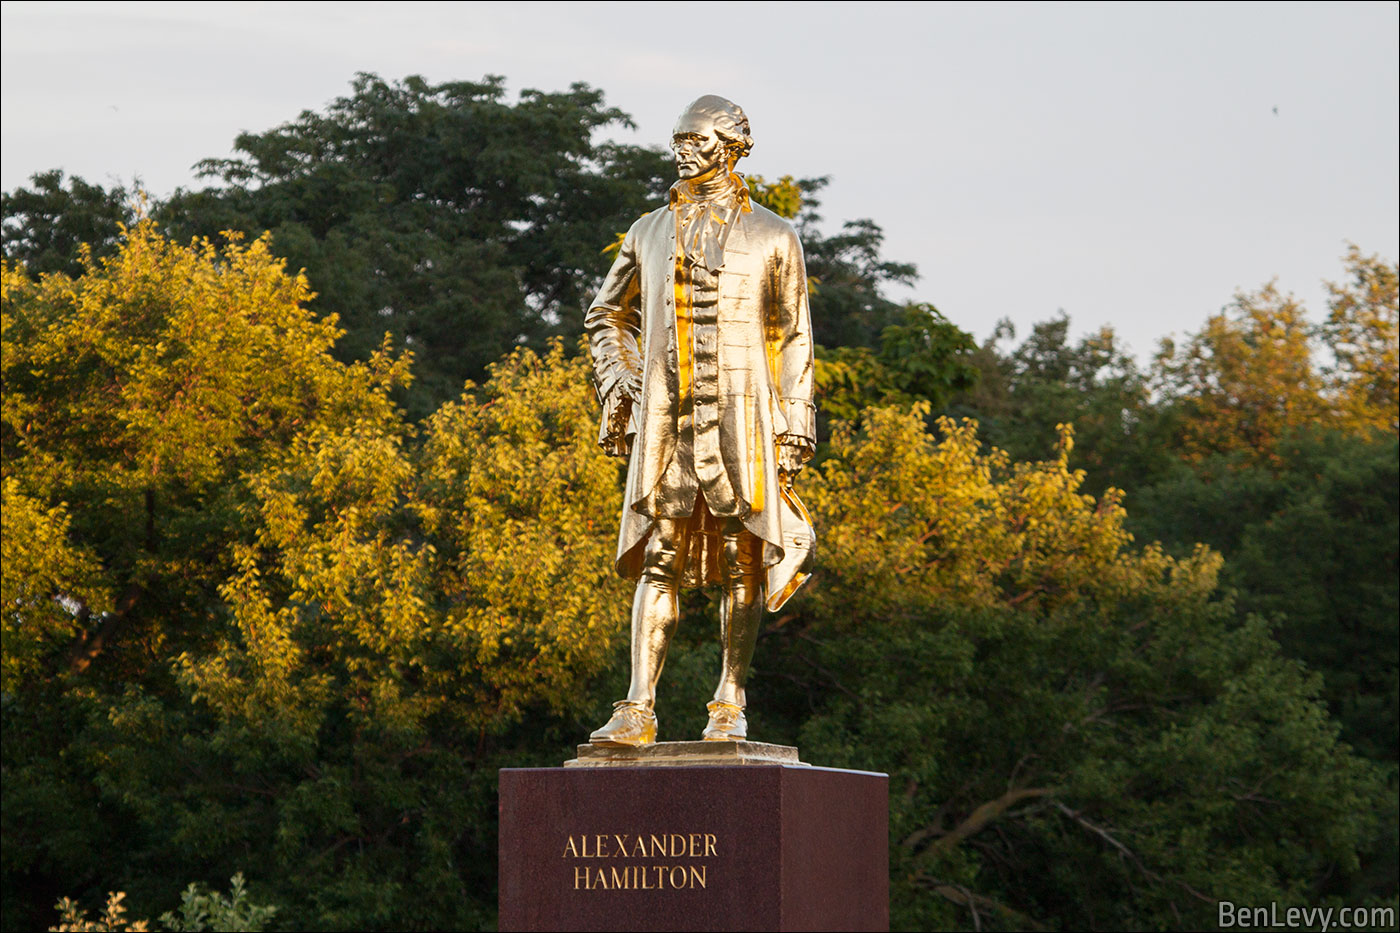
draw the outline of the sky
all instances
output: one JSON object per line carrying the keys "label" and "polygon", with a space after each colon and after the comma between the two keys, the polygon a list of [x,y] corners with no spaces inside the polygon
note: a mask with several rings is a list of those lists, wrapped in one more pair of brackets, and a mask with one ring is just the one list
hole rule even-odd
{"label": "sky", "polygon": [[396,80],[414,73],[434,82],[504,75],[510,89],[561,90],[580,80],[600,89],[637,124],[605,133],[616,140],[664,147],[677,114],[695,97],[714,92],[736,100],[750,116],[756,149],[739,169],[767,176],[831,176],[821,206],[828,233],[847,220],[870,217],[885,229],[885,257],[917,264],[920,280],[890,297],[929,302],[981,340],[1005,317],[1023,338],[1033,324],[1065,311],[1077,336],[1109,325],[1142,358],[1163,338],[1193,333],[1236,294],[1275,279],[1320,318],[1325,311],[1324,280],[1341,280],[1347,242],[1392,261],[1400,254],[1400,8],[1396,3],[1247,4],[591,3],[2,3],[0,7],[0,186],[9,191],[51,167],[103,183],[140,181],[155,198],[199,183],[190,167],[201,158],[228,156],[236,133],[269,129],[347,93],[356,71]]}

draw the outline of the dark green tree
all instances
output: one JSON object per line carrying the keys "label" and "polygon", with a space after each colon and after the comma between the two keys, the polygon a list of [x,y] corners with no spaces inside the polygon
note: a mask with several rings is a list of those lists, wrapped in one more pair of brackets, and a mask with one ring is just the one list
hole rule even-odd
{"label": "dark green tree", "polygon": [[1400,566],[1396,549],[1400,534],[1400,504],[1395,483],[1400,467],[1396,437],[1380,434],[1366,436],[1314,427],[1290,432],[1277,447],[1278,467],[1239,462],[1240,457],[1213,457],[1192,468],[1182,466],[1161,482],[1146,487],[1135,497],[1138,508],[1133,526],[1140,538],[1160,540],[1176,551],[1185,551],[1193,541],[1207,541],[1227,555],[1225,582],[1236,588],[1241,607],[1272,619],[1284,650],[1324,676],[1326,699],[1343,727],[1343,737],[1368,756],[1381,761],[1397,762],[1397,687],[1400,604]]}
{"label": "dark green tree", "polygon": [[507,98],[502,77],[433,85],[416,76],[395,83],[361,73],[348,96],[268,132],[241,134],[235,142],[236,157],[200,162],[200,173],[219,184],[202,191],[177,191],[158,215],[178,239],[233,229],[256,236],[270,229],[277,252],[308,274],[321,314],[335,314],[347,334],[337,350],[345,358],[366,358],[388,334],[416,355],[415,384],[407,400],[419,417],[460,391],[464,379],[483,377],[486,366],[520,343],[539,347],[549,335],[580,332],[583,307],[607,266],[599,245],[657,202],[667,183],[667,161],[659,151],[596,142],[595,133],[609,126],[631,124],[625,113],[605,106],[602,93],[577,83],[565,92],[524,91],[514,103]]}
{"label": "dark green tree", "polygon": [[81,272],[80,247],[85,245],[98,257],[114,254],[118,243],[121,225],[131,226],[136,221],[136,193],[120,185],[107,189],[78,177],[66,179],[62,170],[55,169],[31,176],[31,188],[22,187],[0,194],[0,213],[3,217],[3,258],[13,263],[23,263],[31,274],[60,272],[75,275]]}
{"label": "dark green tree", "polygon": [[878,347],[885,327],[903,323],[903,306],[884,295],[884,289],[891,285],[912,285],[918,276],[915,264],[887,260],[882,254],[884,231],[874,220],[862,219],[844,222],[838,234],[823,234],[818,193],[829,184],[829,176],[796,180],[801,196],[801,207],[795,218],[802,241],[810,283],[814,339],[823,347]]}
{"label": "dark green tree", "polygon": [[1167,443],[1171,412],[1153,403],[1148,378],[1108,327],[1071,342],[1067,314],[1036,324],[1023,342],[1004,351],[999,345],[1016,337],[1010,321],[1000,321],[992,335],[968,357],[980,374],[973,387],[954,398],[945,410],[952,416],[976,418],[987,441],[1004,449],[1017,459],[1039,459],[1052,455],[1056,424],[1071,423],[1075,426],[1076,463],[1087,470],[1086,487],[1097,494],[1111,486],[1133,490],[1161,473],[1176,461]]}
{"label": "dark green tree", "polygon": [[932,304],[909,304],[899,310],[894,322],[884,326],[876,350],[866,346],[818,347],[816,363],[816,396],[819,409],[819,436],[824,440],[828,437],[830,418],[856,422],[862,410],[871,405],[908,405],[921,400],[937,406],[976,383],[979,373],[971,359],[976,347],[970,335],[945,318]]}
{"label": "dark green tree", "polygon": [[1281,652],[1264,617],[1244,615],[1215,589],[1221,558],[1205,547],[1174,560],[1157,547],[1135,547],[1117,496],[1084,496],[1084,473],[1069,469],[1069,435],[1063,432],[1055,459],[1029,464],[980,447],[971,427],[943,421],[938,435],[928,433],[919,414],[869,410],[861,434],[838,430],[826,461],[805,479],[804,493],[825,536],[818,587],[772,622],[762,638],[751,701],[765,733],[800,746],[813,761],[890,773],[892,926],[907,929],[1197,929],[1215,924],[1216,901],[1317,903],[1332,895],[1350,902],[1394,896],[1393,882],[1371,884],[1390,795],[1383,768],[1350,753],[1319,697],[1320,680]]}

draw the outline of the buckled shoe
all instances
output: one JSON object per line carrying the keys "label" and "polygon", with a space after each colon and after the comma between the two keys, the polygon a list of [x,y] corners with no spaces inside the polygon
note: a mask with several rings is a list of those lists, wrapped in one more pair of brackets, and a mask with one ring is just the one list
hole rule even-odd
{"label": "buckled shoe", "polygon": [[716,700],[708,703],[709,720],[702,737],[705,741],[738,741],[745,740],[747,736],[747,723],[744,713],[743,707],[728,702]]}
{"label": "buckled shoe", "polygon": [[590,743],[599,746],[643,746],[653,744],[656,739],[658,724],[651,702],[622,700],[614,703],[614,713],[608,722],[590,735]]}

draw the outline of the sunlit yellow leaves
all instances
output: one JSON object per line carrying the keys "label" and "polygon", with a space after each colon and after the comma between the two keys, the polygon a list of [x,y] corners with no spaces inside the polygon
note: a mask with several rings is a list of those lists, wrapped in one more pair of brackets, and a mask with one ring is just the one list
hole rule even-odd
{"label": "sunlit yellow leaves", "polygon": [[[333,320],[318,320],[303,305],[313,297],[303,276],[290,276],[262,238],[244,247],[235,240],[221,248],[202,241],[183,247],[162,238],[146,220],[128,232],[116,256],[88,264],[79,279],[48,275],[34,283],[8,268],[5,272],[5,421],[7,457],[34,452],[59,458],[68,471],[92,469],[127,485],[148,486],[166,475],[189,489],[226,477],[230,459],[270,441],[286,442],[294,431],[337,410],[384,406],[372,390],[376,384],[402,380],[406,370],[382,356],[372,364],[369,381],[330,359],[328,352],[339,334]],[[67,478],[55,474],[49,482],[62,486]]]}
{"label": "sunlit yellow leaves", "polygon": [[352,719],[412,735],[436,712],[478,728],[499,728],[533,705],[567,709],[594,676],[613,661],[626,629],[628,586],[611,570],[618,504],[618,467],[597,446],[596,407],[582,359],[567,360],[558,344],[544,360],[523,349],[495,366],[490,381],[440,409],[422,428],[421,440],[396,417],[362,418],[347,427],[311,429],[295,440],[281,459],[249,477],[258,512],[257,547],[239,550],[239,572],[222,590],[242,638],[212,659],[185,661],[184,676],[199,696],[229,717],[255,719],[259,708],[302,735],[341,694],[350,694]]}
{"label": "sunlit yellow leaves", "polygon": [[[304,305],[313,297],[303,277],[289,275],[263,239],[244,246],[235,236],[222,248],[200,240],[184,247],[164,239],[147,220],[126,231],[115,255],[96,261],[86,255],[81,275],[32,278],[7,264],[3,270],[3,461],[7,501],[6,533],[33,518],[27,536],[46,543],[41,551],[7,540],[6,567],[28,567],[30,581],[7,617],[15,632],[36,630],[57,619],[73,641],[104,625],[133,640],[126,613],[144,618],[148,651],[158,654],[172,637],[201,641],[214,623],[213,596],[230,569],[231,547],[251,535],[246,508],[250,479],[306,445],[302,438],[355,430],[359,424],[399,423],[388,389],[407,380],[407,358],[393,359],[387,346],[365,364],[343,365],[329,354],[339,333],[333,320],[319,319]],[[20,643],[6,635],[6,663],[21,652]],[[51,668],[58,669],[61,643],[49,646]],[[314,478],[316,485],[335,485],[334,471]],[[166,612],[181,622],[174,627],[157,624]],[[63,500],[73,504],[69,513],[52,510]],[[376,463],[356,467],[380,477]]]}
{"label": "sunlit yellow leaves", "polygon": [[1159,388],[1184,405],[1180,442],[1187,459],[1198,460],[1212,453],[1237,452],[1249,461],[1277,462],[1276,444],[1290,430],[1315,423],[1352,432],[1397,431],[1397,412],[1400,408],[1400,370],[1397,366],[1397,319],[1400,315],[1396,267],[1351,246],[1345,259],[1350,282],[1328,285],[1330,315],[1321,327],[1309,322],[1301,305],[1293,297],[1280,294],[1272,282],[1255,293],[1240,293],[1229,308],[1212,318],[1179,349],[1166,342],[1154,365]]}
{"label": "sunlit yellow leaves", "polygon": [[1184,568],[1155,548],[1138,551],[1125,528],[1121,494],[1113,489],[1099,501],[1080,492],[1083,473],[1068,468],[1073,431],[1062,424],[1059,458],[1047,462],[1011,463],[1004,452],[980,446],[974,422],[938,419],[939,437],[925,429],[926,405],[909,410],[868,409],[861,434],[841,426],[833,435],[831,456],[801,487],[816,520],[820,540],[819,613],[859,617],[895,606],[1002,606],[1043,610],[1081,599],[1109,604],[1188,583],[1197,595],[1213,589],[1219,558],[1204,551]]}
{"label": "sunlit yellow leaves", "polygon": [[63,505],[47,509],[20,491],[18,481],[12,477],[5,477],[0,505],[4,520],[0,525],[0,562],[5,570],[0,575],[0,623],[3,639],[0,688],[9,693],[39,669],[42,656],[70,641],[86,620],[78,618],[80,612],[98,616],[111,609],[111,595],[101,580],[99,563],[91,552],[72,543],[67,536],[71,518]]}
{"label": "sunlit yellow leaves", "polygon": [[1329,388],[1343,423],[1354,430],[1373,428],[1395,433],[1400,410],[1400,294],[1397,289],[1400,267],[1386,263],[1377,256],[1365,256],[1356,245],[1350,245],[1345,260],[1350,281],[1340,284],[1328,283],[1330,314],[1323,334],[1337,364],[1329,370]]}
{"label": "sunlit yellow leaves", "polygon": [[1323,384],[1313,362],[1314,347],[1311,330],[1301,306],[1270,283],[1255,293],[1237,295],[1232,308],[1213,317],[1179,351],[1167,345],[1156,359],[1158,378],[1169,393],[1184,400],[1191,410],[1183,425],[1182,449],[1187,459],[1197,459],[1215,451],[1242,450],[1267,455],[1287,429],[1320,420],[1326,409],[1322,396]]}
{"label": "sunlit yellow leaves", "polygon": [[428,421],[422,465],[424,525],[451,557],[442,571],[448,631],[473,653],[462,661],[473,665],[508,708],[533,700],[566,709],[584,676],[596,673],[615,657],[615,649],[625,637],[629,588],[612,572],[620,498],[618,465],[597,446],[597,409],[583,357],[566,359],[558,343],[544,360],[522,349],[499,363],[481,392],[445,406]]}
{"label": "sunlit yellow leaves", "polygon": [[762,175],[749,175],[746,180],[753,200],[783,217],[790,219],[796,218],[801,211],[803,204],[802,189],[791,175],[784,175],[774,182],[768,182]]}

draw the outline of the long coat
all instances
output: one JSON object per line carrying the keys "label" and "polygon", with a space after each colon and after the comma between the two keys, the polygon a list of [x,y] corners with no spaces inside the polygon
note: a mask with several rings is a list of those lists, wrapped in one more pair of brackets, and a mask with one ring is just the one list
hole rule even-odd
{"label": "long coat", "polygon": [[[770,609],[776,609],[807,576],[814,537],[807,514],[791,490],[780,485],[775,454],[777,441],[814,449],[813,350],[804,259],[797,233],[783,218],[745,198],[725,242],[718,278],[718,424],[722,463],[737,497],[744,526],[762,542]],[[618,415],[625,417],[629,400],[616,388],[629,373],[640,377],[642,391],[631,411],[626,435],[633,434],[616,563],[621,576],[640,576],[642,552],[655,521],[639,509],[661,479],[677,447],[682,394],[678,347],[676,269],[677,213],[670,207],[649,212],[633,224],[586,318],[596,386],[605,408],[600,443],[618,453]],[[688,568],[689,582],[717,578],[717,567]]]}

